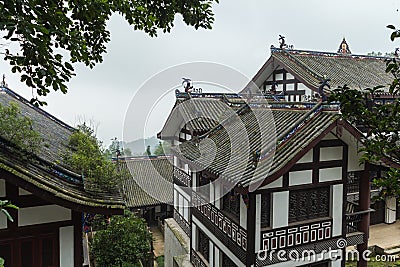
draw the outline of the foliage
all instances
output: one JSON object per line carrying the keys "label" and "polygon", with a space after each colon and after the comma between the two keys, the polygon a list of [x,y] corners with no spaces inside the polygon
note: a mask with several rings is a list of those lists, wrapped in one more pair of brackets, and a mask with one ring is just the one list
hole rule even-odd
{"label": "foliage", "polygon": [[[389,159],[400,164],[400,97],[399,93],[400,85],[399,79],[400,75],[400,63],[397,57],[386,59],[386,72],[392,74],[393,78],[392,82],[387,85],[380,85],[373,88],[368,88],[362,91],[357,89],[350,88],[346,85],[335,90],[330,96],[330,101],[339,101],[343,117],[353,124],[360,128],[364,129],[365,135],[363,142],[363,147],[359,150],[364,153],[361,159],[362,162],[370,162],[379,161],[385,158]],[[373,183],[382,188],[381,197],[390,196],[400,196],[400,175],[399,171],[395,169],[391,169],[384,178],[375,179]],[[388,88],[388,93],[392,95],[393,100],[382,103],[375,101],[376,96],[382,93],[383,88]],[[394,40],[400,36],[400,31],[390,24],[388,28],[392,29],[391,40]]]}
{"label": "foliage", "polygon": [[165,142],[162,142],[160,141],[158,146],[156,148],[153,155],[162,156],[170,154],[171,150],[171,147],[169,143],[164,141]]}
{"label": "foliage", "polygon": [[13,222],[13,219],[9,213],[6,209],[10,209],[10,208],[14,209],[18,209],[18,207],[12,204],[11,203],[10,201],[6,200],[0,200],[0,211],[4,213],[8,219],[9,220],[12,222]]}
{"label": "foliage", "polygon": [[381,188],[379,199],[383,200],[389,197],[395,197],[400,196],[400,170],[392,168],[386,173],[386,177],[378,178],[373,179],[373,183],[377,186]]}
{"label": "foliage", "polygon": [[124,263],[136,263],[141,259],[147,257],[151,247],[150,243],[152,240],[151,234],[148,230],[144,219],[139,218],[128,211],[124,216],[114,216],[110,218],[110,223],[106,229],[98,231],[94,236],[92,246],[91,245],[92,252],[99,266],[123,266]]}
{"label": "foliage", "polygon": [[7,141],[14,145],[18,148],[22,150],[30,153],[34,153],[38,151],[41,145],[42,139],[39,133],[33,129],[33,121],[29,118],[22,115],[19,105],[15,102],[10,102],[8,106],[0,105],[0,136]]}
{"label": "foliage", "polygon": [[[12,208],[13,209],[18,209],[18,207],[10,203],[10,201],[6,200],[0,200],[0,211],[4,213],[8,219],[9,220],[12,222],[13,222],[13,219],[9,213],[6,209]],[[4,267],[4,259],[0,257],[0,267]]]}
{"label": "foliage", "polygon": [[112,142],[110,145],[105,151],[105,153],[109,159],[117,157],[117,155],[120,156],[131,156],[132,154],[131,150],[128,148],[122,148],[121,150],[121,142],[116,139],[118,138],[114,138],[113,140],[112,138]]}
{"label": "foliage", "polygon": [[[6,0],[8,1],[0,1],[0,9],[1,13],[0,26],[4,39],[18,45],[19,52],[5,49],[5,60],[10,62],[13,72],[21,73],[21,81],[30,87],[35,88],[39,96],[44,96],[51,92],[49,88],[67,93],[67,88],[66,84],[74,74],[73,63],[81,62],[92,69],[96,63],[102,62],[102,56],[106,51],[106,45],[110,40],[110,33],[106,27],[107,22],[113,13],[117,13],[123,16],[128,23],[133,26],[133,30],[141,30],[153,37],[157,36],[158,30],[169,32],[173,26],[174,19],[176,14],[181,14],[185,23],[194,27],[210,29],[214,19],[211,5],[219,0],[205,0],[193,1],[179,0],[175,1],[155,0],[148,1],[138,0],[111,0],[107,1],[87,0],[71,0],[61,1],[57,0],[33,1]],[[46,103],[36,98],[30,101],[37,105]],[[69,54],[67,58],[62,55]]]}
{"label": "foliage", "polygon": [[83,175],[85,180],[94,185],[98,185],[102,190],[110,190],[114,188],[116,184],[121,178],[121,174],[118,170],[118,166],[107,159],[103,149],[102,144],[96,137],[93,130],[85,124],[79,125],[77,131],[70,136],[69,143],[69,150],[64,157],[65,164],[71,167],[76,172]]}
{"label": "foliage", "polygon": [[164,262],[165,260],[163,255],[160,256],[156,258],[157,266],[160,267],[164,267]]}

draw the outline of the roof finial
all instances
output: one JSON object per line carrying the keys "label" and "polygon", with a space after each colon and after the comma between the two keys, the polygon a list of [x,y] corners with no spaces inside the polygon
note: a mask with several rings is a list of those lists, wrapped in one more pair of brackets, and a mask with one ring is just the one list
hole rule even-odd
{"label": "roof finial", "polygon": [[5,81],[5,74],[3,74],[3,78],[1,84],[0,85],[3,87],[7,87],[8,86]]}
{"label": "roof finial", "polygon": [[346,54],[351,54],[351,52],[347,43],[344,37],[343,38],[343,39],[341,43],[337,52],[337,53]]}

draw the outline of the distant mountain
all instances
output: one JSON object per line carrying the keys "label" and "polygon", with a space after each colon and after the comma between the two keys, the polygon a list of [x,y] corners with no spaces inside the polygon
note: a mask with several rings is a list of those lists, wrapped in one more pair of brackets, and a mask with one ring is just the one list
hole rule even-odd
{"label": "distant mountain", "polygon": [[125,148],[129,148],[131,151],[133,156],[141,156],[145,152],[148,145],[150,145],[152,153],[154,151],[158,145],[160,140],[154,136],[146,139],[141,139],[143,138],[134,141],[128,142],[123,142],[122,145]]}

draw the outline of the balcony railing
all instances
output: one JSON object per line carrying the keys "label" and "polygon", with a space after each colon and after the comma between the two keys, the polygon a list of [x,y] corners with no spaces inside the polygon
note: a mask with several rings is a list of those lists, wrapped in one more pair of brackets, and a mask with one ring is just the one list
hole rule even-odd
{"label": "balcony railing", "polygon": [[187,235],[189,237],[191,236],[190,225],[178,211],[179,210],[174,209],[174,219],[182,229]]}
{"label": "balcony railing", "polygon": [[208,267],[209,265],[204,261],[202,256],[199,254],[193,249],[191,249],[191,261],[194,267]]}
{"label": "balcony railing", "polygon": [[274,229],[266,230],[261,232],[261,250],[266,251],[291,248],[292,247],[304,245],[331,239],[332,235],[332,219],[323,219],[320,221],[315,221],[297,225]]}
{"label": "balcony railing", "polygon": [[191,186],[191,176],[186,173],[180,169],[176,167],[174,167],[173,173],[174,177],[174,181],[177,182],[182,185],[189,187]]}
{"label": "balcony railing", "polygon": [[214,235],[226,246],[229,247],[242,262],[245,262],[246,258],[247,240],[247,231],[239,225],[227,217],[211,204],[206,202],[203,198],[194,192],[192,192],[192,199],[193,207],[192,211],[194,216]]}

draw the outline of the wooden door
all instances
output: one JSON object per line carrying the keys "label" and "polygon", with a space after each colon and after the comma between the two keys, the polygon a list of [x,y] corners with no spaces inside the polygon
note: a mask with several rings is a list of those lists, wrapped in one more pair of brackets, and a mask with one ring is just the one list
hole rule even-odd
{"label": "wooden door", "polygon": [[38,235],[20,237],[16,239],[0,240],[0,256],[4,258],[5,263],[4,267],[59,267],[59,257],[58,236],[55,234],[36,234]]}

